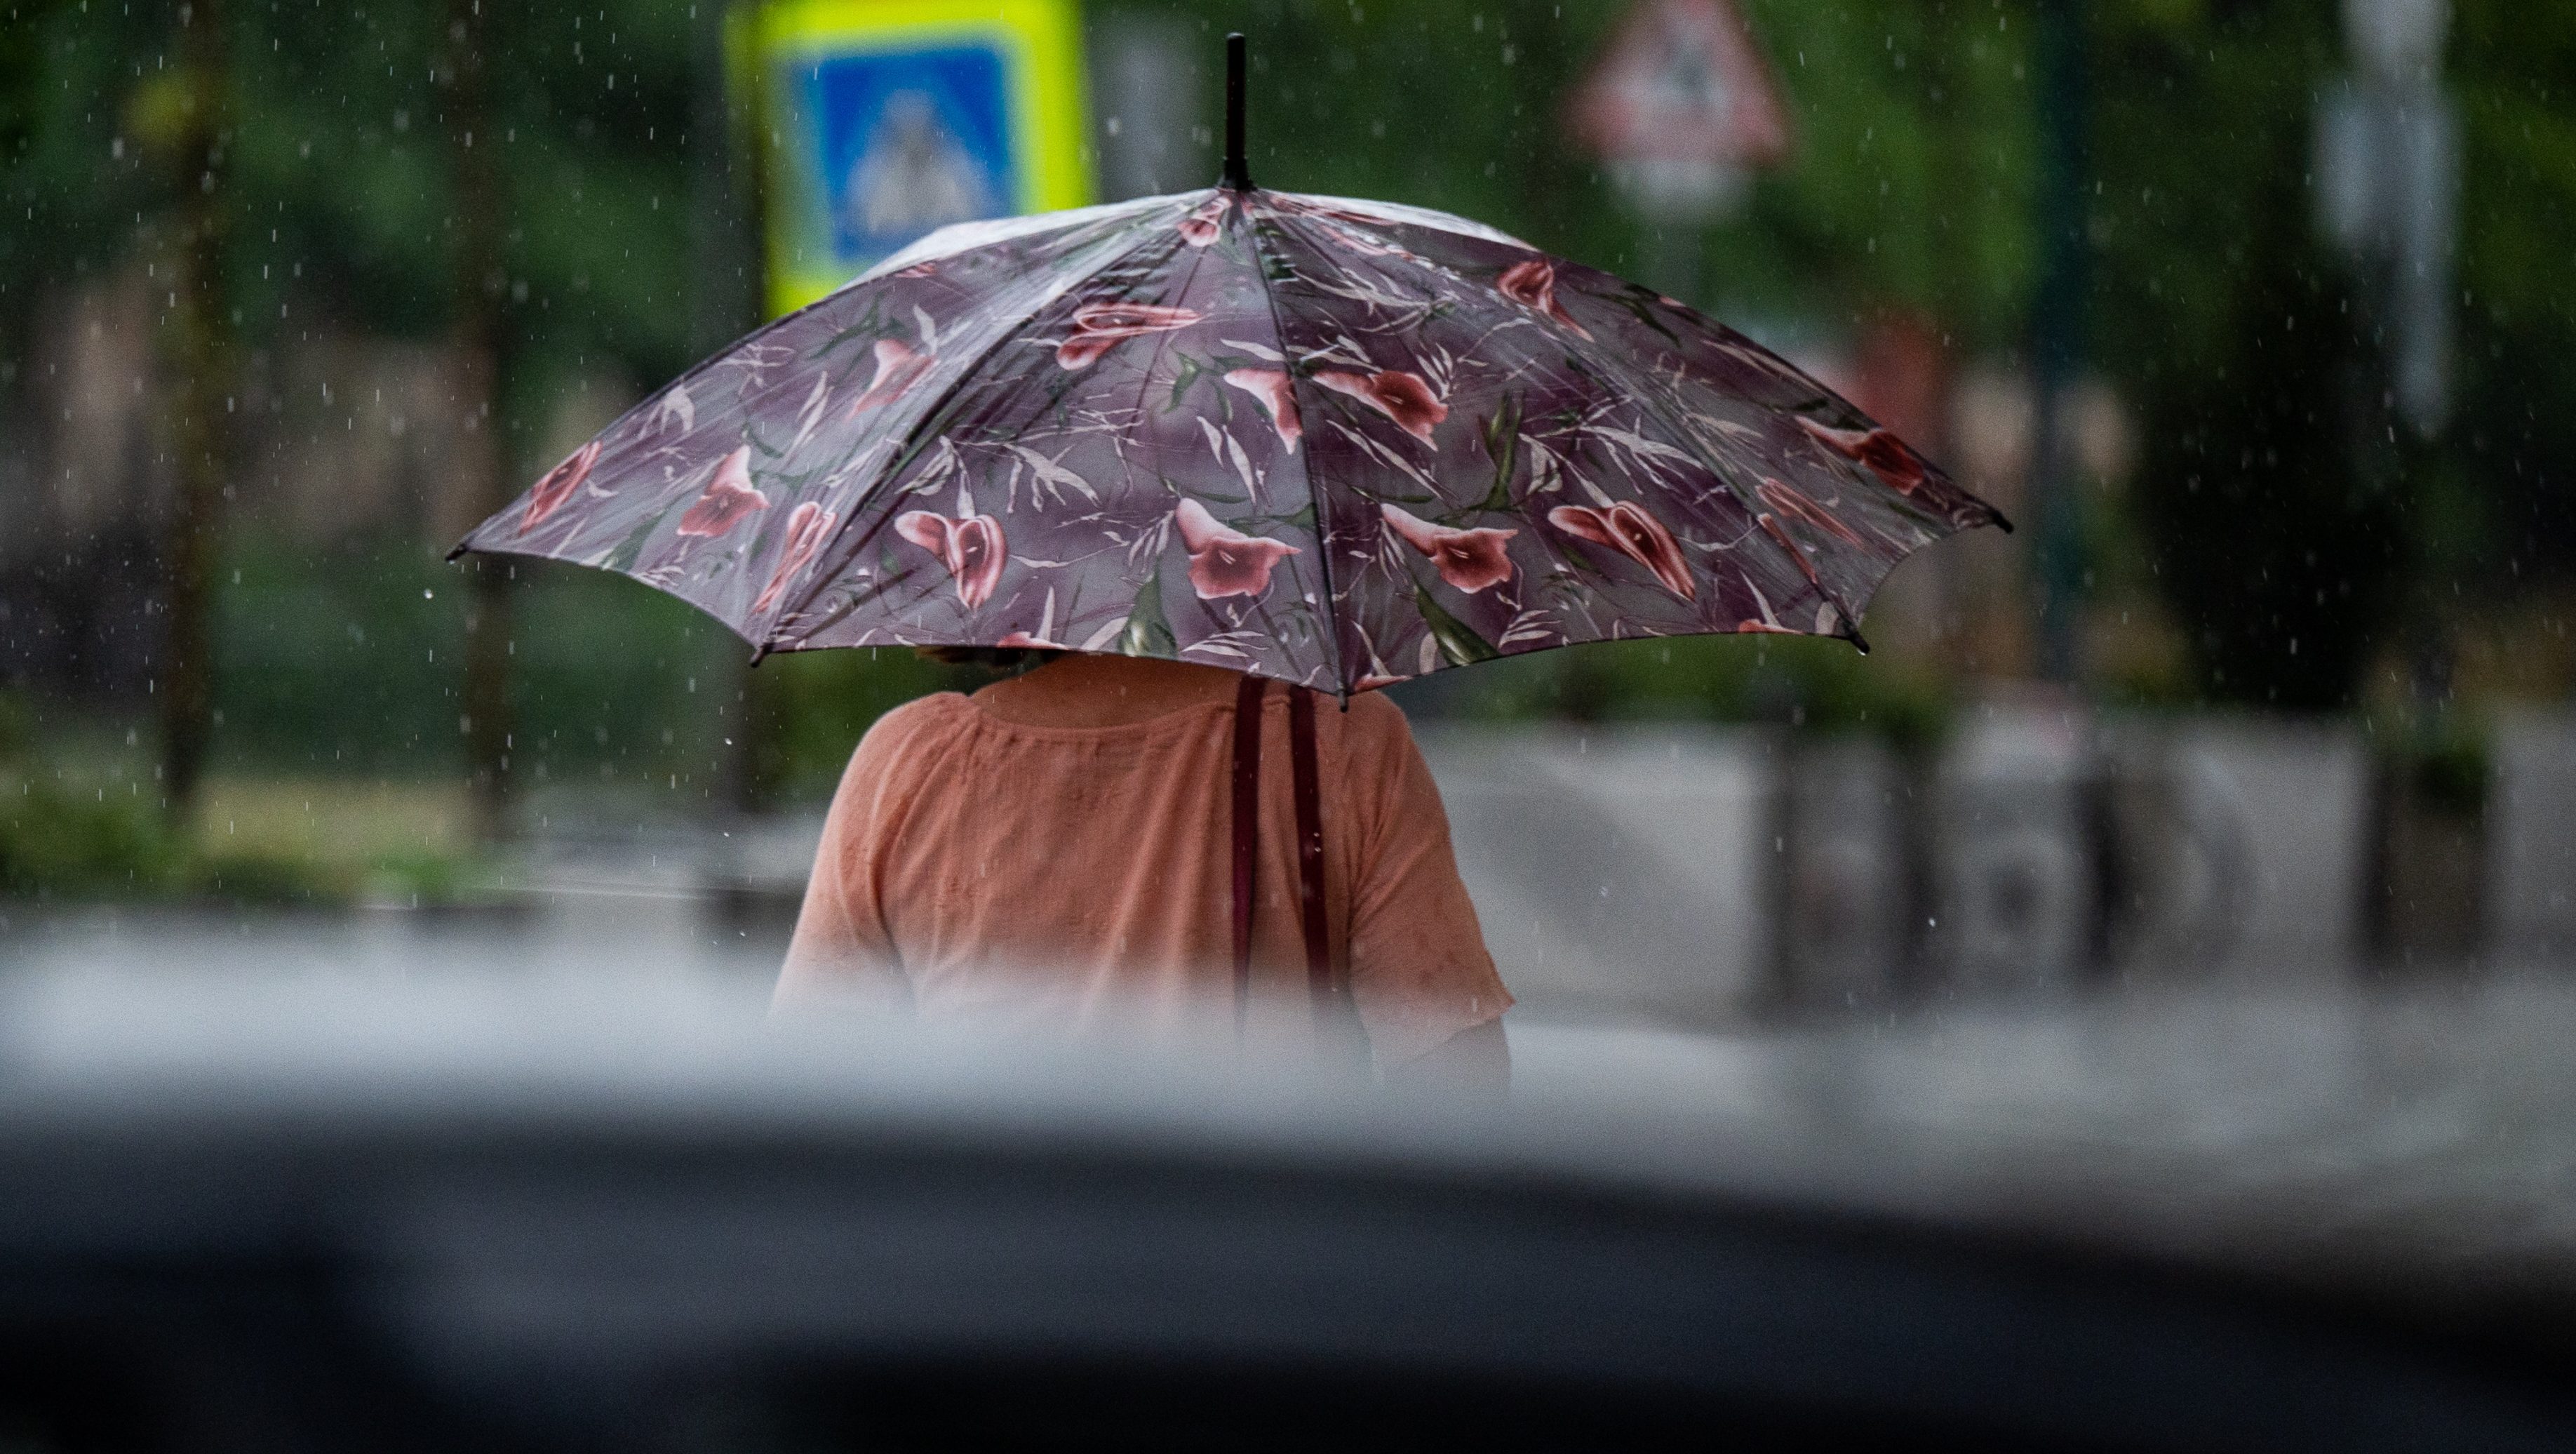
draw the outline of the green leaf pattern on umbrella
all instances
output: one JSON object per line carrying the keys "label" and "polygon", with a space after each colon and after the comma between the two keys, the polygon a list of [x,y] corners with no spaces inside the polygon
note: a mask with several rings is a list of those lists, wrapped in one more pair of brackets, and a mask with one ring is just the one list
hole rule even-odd
{"label": "green leaf pattern on umbrella", "polygon": [[1044,644],[1206,661],[1329,689],[1365,689],[1447,666],[1586,640],[1742,630],[1847,633],[1894,562],[1938,537],[2000,518],[1894,436],[1794,367],[1672,300],[1453,217],[1399,206],[1268,192],[1211,191],[946,230],[819,303],[755,333],[632,410],[467,539],[470,548],[560,557],[622,570],[705,608],[765,649],[918,644]]}

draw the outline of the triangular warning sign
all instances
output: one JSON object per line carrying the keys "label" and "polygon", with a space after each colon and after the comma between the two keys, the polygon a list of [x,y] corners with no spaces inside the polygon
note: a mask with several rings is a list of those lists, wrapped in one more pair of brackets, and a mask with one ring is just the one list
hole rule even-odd
{"label": "triangular warning sign", "polygon": [[1612,163],[1696,163],[1746,169],[1780,160],[1791,146],[1788,122],[1766,66],[1730,0],[1645,0],[1636,6],[1599,63],[1573,96],[1571,118],[1580,137]]}

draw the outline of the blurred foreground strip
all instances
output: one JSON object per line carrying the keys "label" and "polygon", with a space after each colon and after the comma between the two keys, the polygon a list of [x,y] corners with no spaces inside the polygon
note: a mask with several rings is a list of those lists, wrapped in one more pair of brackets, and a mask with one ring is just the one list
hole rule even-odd
{"label": "blurred foreground strip", "polygon": [[1509,1110],[1316,1082],[1213,1045],[991,1040],[889,1020],[771,1026],[757,988],[665,975],[511,977],[486,971],[392,979],[83,974],[20,977],[0,1014],[0,1423],[39,1449],[678,1449],[1319,1447],[1358,1421],[1408,1447],[1462,1428],[1501,1449],[1658,1447],[1719,1427],[1740,1447],[2214,1450],[2550,1449],[2576,1438],[2566,1327],[2576,1307],[2576,1231],[2565,1215],[2576,1000],[2560,985],[2498,983],[2473,996],[2124,999],[1733,1038],[1524,1023]]}

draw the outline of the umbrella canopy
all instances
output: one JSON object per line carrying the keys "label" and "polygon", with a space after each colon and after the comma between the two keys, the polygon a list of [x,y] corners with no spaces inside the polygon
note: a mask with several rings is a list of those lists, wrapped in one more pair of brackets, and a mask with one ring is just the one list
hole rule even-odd
{"label": "umbrella canopy", "polygon": [[873,645],[1043,646],[1193,660],[1345,693],[1493,657],[1594,640],[1751,631],[1857,636],[1862,612],[1885,574],[1913,549],[2001,516],[1800,369],[1678,302],[1463,219],[1410,206],[1227,187],[939,231],[827,298],[756,332],[633,409],[468,536],[459,549],[543,556],[621,571],[702,607],[763,651]]}

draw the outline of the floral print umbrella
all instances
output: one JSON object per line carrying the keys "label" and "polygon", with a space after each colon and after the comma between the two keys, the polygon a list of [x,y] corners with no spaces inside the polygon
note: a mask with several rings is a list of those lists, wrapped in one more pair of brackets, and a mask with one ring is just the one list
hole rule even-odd
{"label": "floral print umbrella", "polygon": [[1851,638],[1878,583],[1911,550],[2001,516],[1814,379],[1738,334],[1651,290],[1541,252],[1482,225],[1423,209],[1233,186],[939,231],[819,303],[761,329],[627,413],[458,546],[616,569],[699,606],[767,650],[952,643],[1120,652],[1218,665],[1347,695],[1452,666],[1572,643],[1693,633],[1788,632]]}

